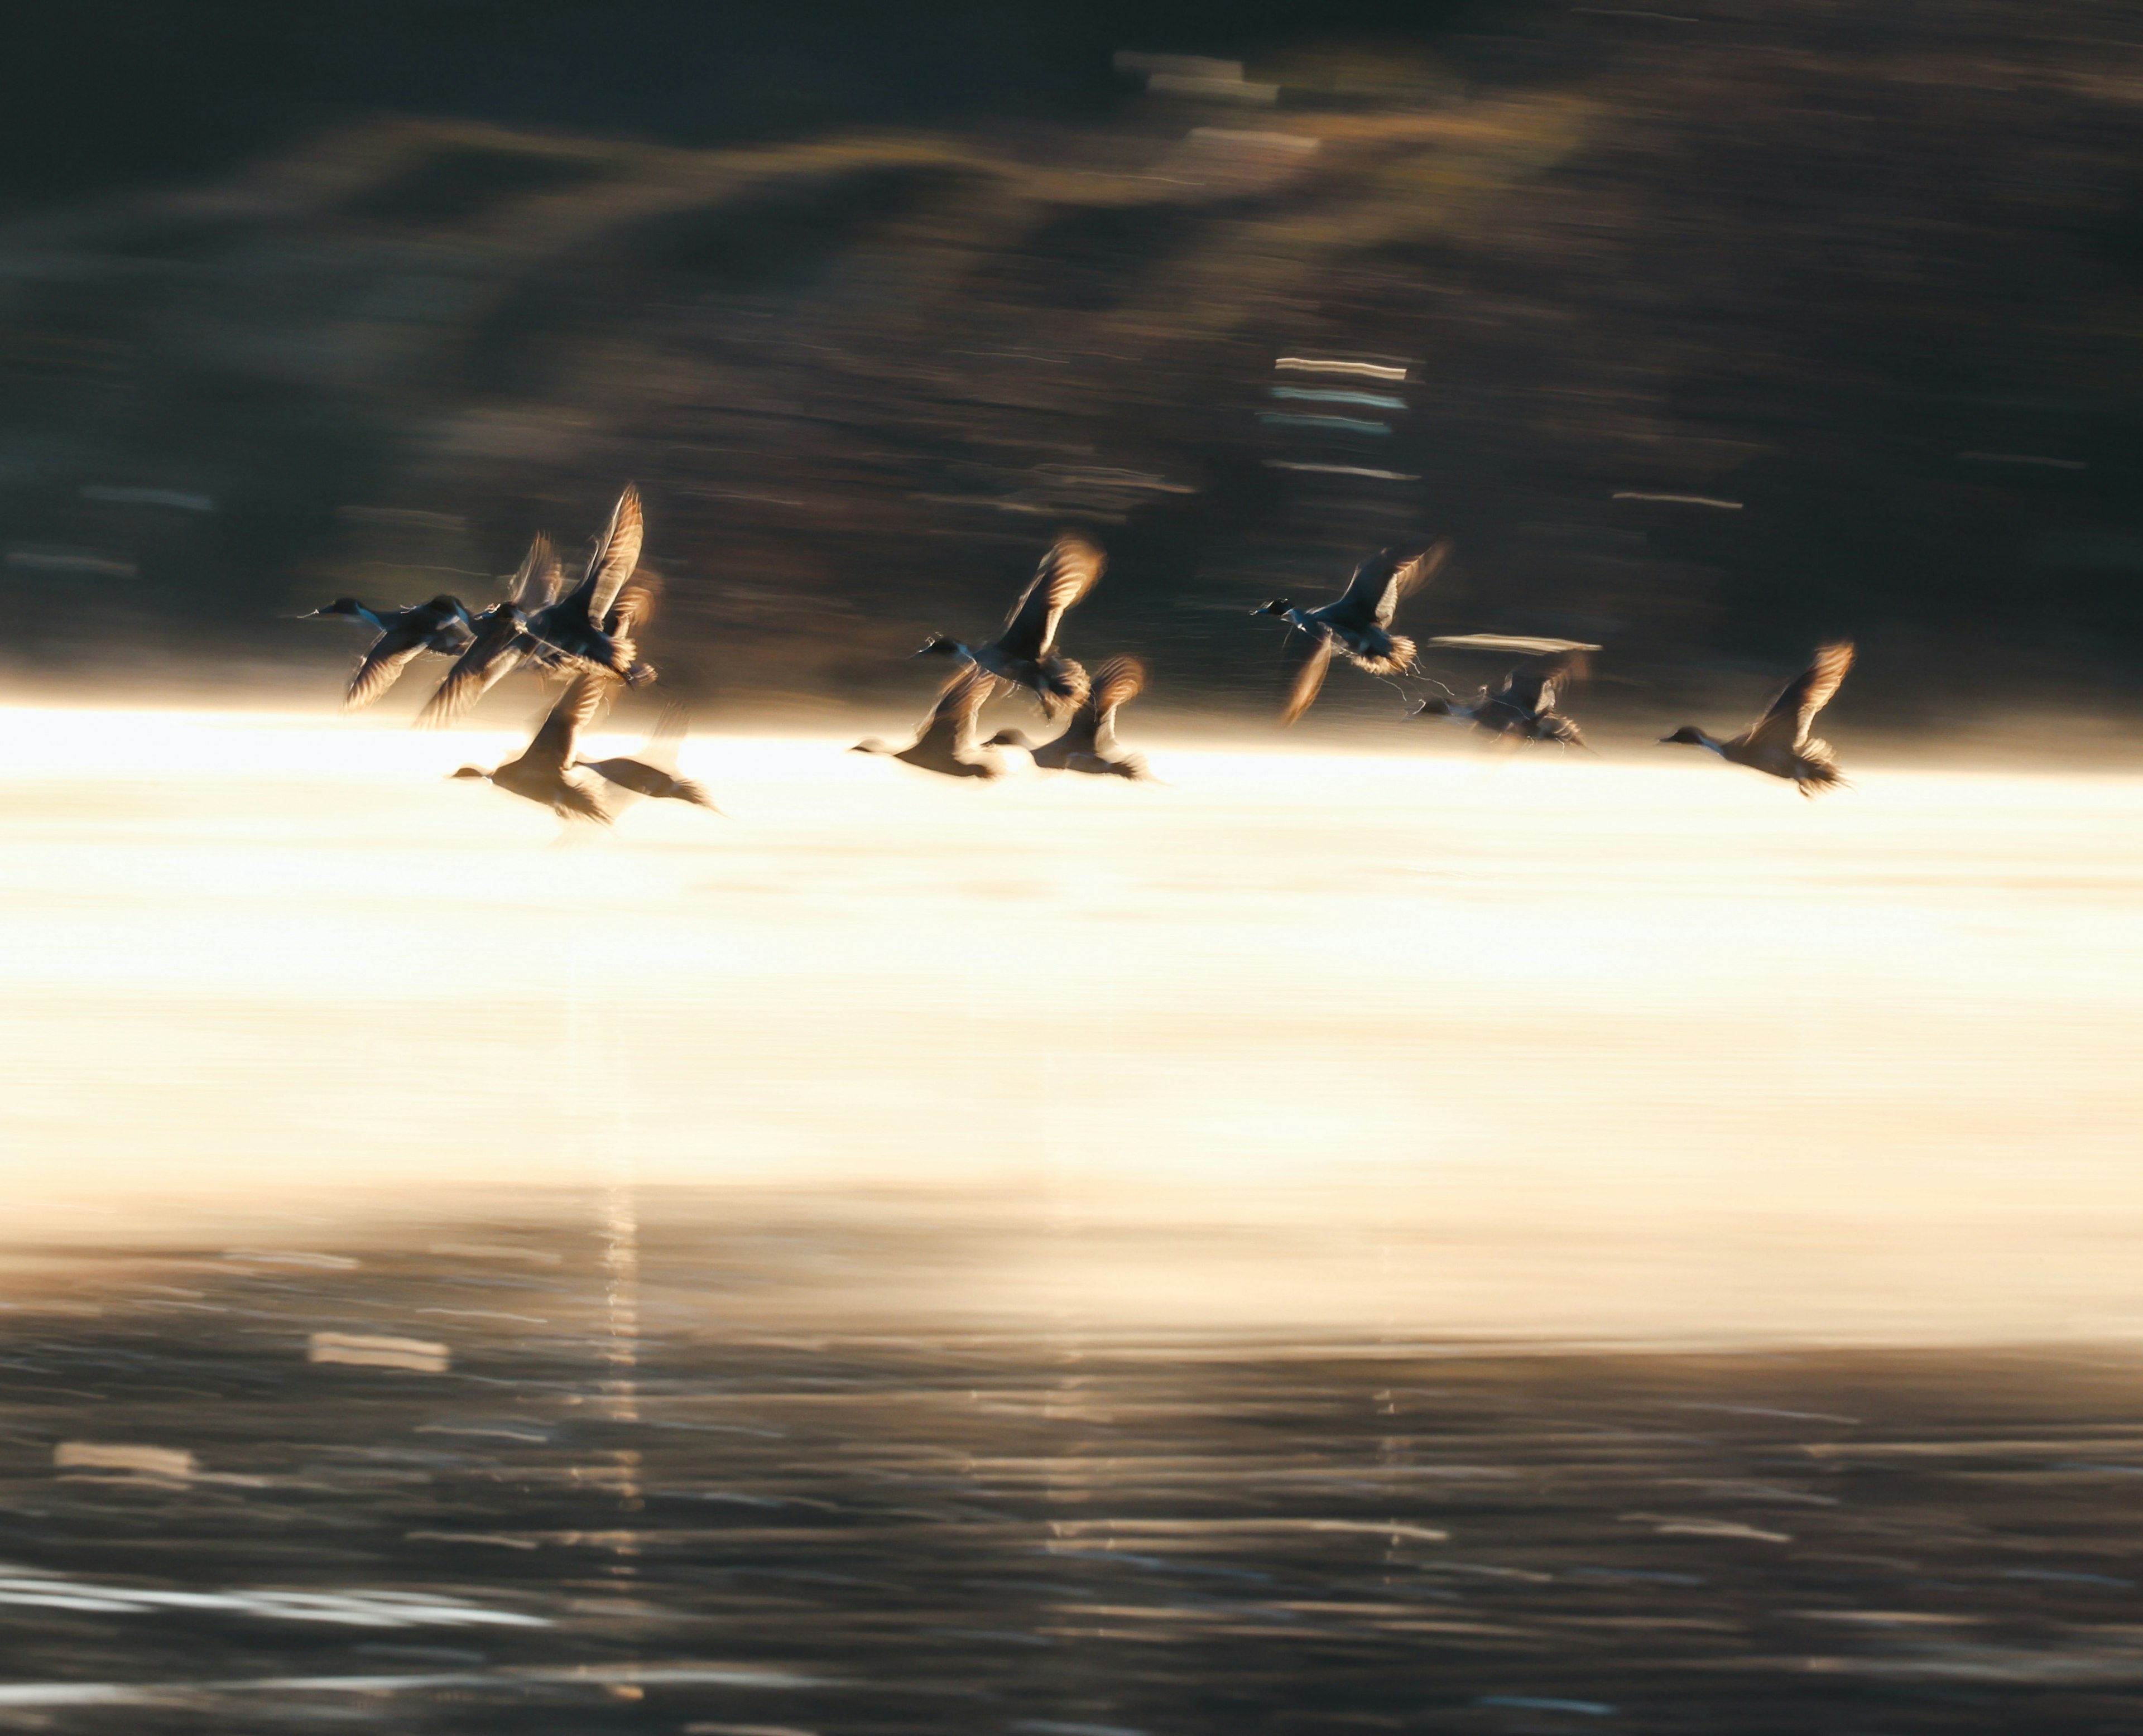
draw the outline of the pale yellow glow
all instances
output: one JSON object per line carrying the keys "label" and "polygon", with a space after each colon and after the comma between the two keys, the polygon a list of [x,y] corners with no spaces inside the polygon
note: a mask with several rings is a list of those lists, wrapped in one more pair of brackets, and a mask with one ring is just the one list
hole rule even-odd
{"label": "pale yellow glow", "polygon": [[[942,1189],[949,1210],[1002,1216],[1018,1269],[946,1279],[957,1300],[1075,1306],[1093,1318],[1314,1321],[1374,1329],[1919,1337],[2132,1333],[2143,1327],[2136,1032],[2143,1026],[2143,777],[1975,774],[1855,763],[1859,787],[1819,802],[1685,751],[1484,758],[1454,734],[1393,755],[1160,750],[1161,787],[1031,775],[989,788],[933,779],[827,740],[695,738],[685,761],[733,819],[646,802],[608,834],[570,837],[534,806],[445,773],[517,750],[522,735],[421,734],[365,721],[17,709],[0,788],[5,1140],[19,1236],[185,1237],[206,1215],[486,1194],[532,1204],[547,1187],[720,1184],[841,1198],[863,1189]],[[1026,1229],[1109,1225],[1115,1254],[1050,1253]]]}

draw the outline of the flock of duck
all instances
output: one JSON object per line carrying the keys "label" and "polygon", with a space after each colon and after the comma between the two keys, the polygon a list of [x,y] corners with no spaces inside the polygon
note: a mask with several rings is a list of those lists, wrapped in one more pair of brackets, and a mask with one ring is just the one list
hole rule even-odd
{"label": "flock of duck", "polygon": [[[666,707],[640,758],[581,759],[580,739],[620,690],[647,685],[656,673],[639,655],[639,641],[661,593],[658,577],[640,566],[645,518],[636,488],[626,487],[577,582],[569,586],[547,537],[537,536],[502,599],[476,614],[453,595],[389,611],[340,597],[310,616],[351,619],[373,631],[345,690],[345,710],[370,705],[421,657],[448,659],[450,666],[417,720],[432,727],[451,722],[507,675],[523,668],[565,686],[522,754],[489,769],[464,765],[452,776],[483,780],[572,819],[607,823],[626,803],[645,796],[715,807],[704,788],[678,773],[675,755],[686,722],[681,707]],[[888,755],[924,771],[953,777],[993,779],[1008,771],[1007,752],[1024,752],[1038,768],[1138,779],[1150,775],[1143,757],[1122,747],[1115,728],[1117,711],[1144,690],[1147,670],[1137,657],[1115,655],[1089,672],[1056,648],[1063,618],[1101,580],[1107,557],[1090,539],[1068,532],[1057,537],[994,639],[973,643],[934,633],[916,655],[946,656],[957,666],[908,746],[868,739],[853,751]],[[1392,628],[1401,602],[1442,568],[1452,545],[1443,541],[1424,548],[1391,547],[1359,563],[1339,597],[1314,607],[1278,598],[1250,612],[1285,621],[1293,670],[1280,722],[1291,725],[1311,706],[1335,656],[1382,678],[1413,674],[1418,647]],[[1438,647],[1524,653],[1494,689],[1484,686],[1469,700],[1434,696],[1413,707],[1410,716],[1444,718],[1502,741],[1584,747],[1582,732],[1557,703],[1584,675],[1595,644],[1472,634],[1431,639]],[[1811,734],[1812,721],[1837,692],[1853,660],[1852,644],[1827,644],[1745,730],[1723,739],[1685,725],[1661,742],[1701,746],[1727,761],[1791,782],[1805,796],[1844,782],[1830,747]],[[978,713],[994,693],[1024,689],[1061,730],[1044,742],[1009,728],[980,739]]]}

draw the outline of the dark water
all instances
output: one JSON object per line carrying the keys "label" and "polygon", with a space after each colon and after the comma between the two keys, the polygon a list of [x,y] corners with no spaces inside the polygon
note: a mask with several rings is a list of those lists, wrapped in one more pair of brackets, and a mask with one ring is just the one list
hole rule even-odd
{"label": "dark water", "polygon": [[[0,1722],[56,1732],[252,1731],[364,1724],[398,1731],[1007,1732],[1042,1735],[1271,1730],[1883,1732],[2143,1729],[2142,1360],[2123,1350],[1642,1353],[1424,1343],[1290,1343],[1048,1328],[1017,1335],[901,1326],[910,1254],[848,1226],[640,1227],[614,1199],[591,1204],[586,1227],[437,1224],[385,1252],[334,1245],[70,1256],[20,1279],[0,1319]],[[817,1271],[887,1294],[883,1318],[785,1329],[775,1297]]]}

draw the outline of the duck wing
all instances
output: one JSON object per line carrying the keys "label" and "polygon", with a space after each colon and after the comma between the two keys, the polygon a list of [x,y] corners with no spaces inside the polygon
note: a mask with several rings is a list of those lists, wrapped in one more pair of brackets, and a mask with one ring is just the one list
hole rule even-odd
{"label": "duck wing", "polygon": [[976,716],[995,685],[995,677],[976,665],[966,665],[948,681],[917,735],[917,745],[934,739],[943,742],[957,754],[971,749],[974,745]]}
{"label": "duck wing", "polygon": [[1309,632],[1299,631],[1289,635],[1293,669],[1287,696],[1279,720],[1282,727],[1293,725],[1309,709],[1320,690],[1333,652],[1334,639],[1329,631]]}
{"label": "duck wing", "polygon": [[601,620],[602,630],[611,636],[615,650],[614,669],[630,669],[637,659],[638,635],[651,618],[662,591],[660,576],[648,570],[638,572],[622,586],[608,615]]}
{"label": "duck wing", "polygon": [[1532,659],[1514,666],[1507,674],[1494,697],[1527,715],[1537,715],[1554,707],[1558,690],[1582,679],[1587,670],[1582,651],[1571,650]]}
{"label": "duck wing", "polygon": [[1340,597],[1320,612],[1327,618],[1388,628],[1402,601],[1436,574],[1447,560],[1453,545],[1447,539],[1410,555],[1402,546],[1388,548],[1359,564]]}
{"label": "duck wing", "polygon": [[1008,658],[1039,660],[1049,655],[1062,615],[1089,592],[1106,569],[1106,556],[1098,546],[1074,532],[1062,533],[1039,564],[1034,577],[1011,611],[997,645]]}
{"label": "duck wing", "polygon": [[608,526],[592,549],[582,578],[574,587],[540,611],[530,624],[537,636],[546,639],[555,634],[570,635],[577,629],[597,630],[610,613],[624,584],[637,566],[643,532],[643,522],[637,489],[629,483],[616,504]]}
{"label": "duck wing", "polygon": [[588,671],[577,676],[545,719],[522,758],[522,762],[553,772],[570,784],[564,774],[573,764],[580,734],[599,712],[616,685],[611,679]]}
{"label": "duck wing", "polygon": [[1092,734],[1098,750],[1103,752],[1114,742],[1113,715],[1120,706],[1136,698],[1144,689],[1148,674],[1143,660],[1126,655],[1108,658],[1095,670],[1086,710],[1093,720]]}
{"label": "duck wing", "polygon": [[416,719],[418,728],[440,727],[453,720],[521,662],[531,643],[523,631],[520,616],[511,605],[496,606],[478,618],[471,644],[457,660]]}
{"label": "duck wing", "polygon": [[1742,739],[1750,745],[1781,745],[1797,749],[1807,739],[1813,720],[1834,698],[1852,664],[1855,650],[1851,640],[1819,646],[1811,665],[1784,687],[1770,705]]}
{"label": "duck wing", "polygon": [[561,566],[547,536],[539,532],[532,540],[518,570],[507,583],[507,600],[527,614],[547,606],[556,599],[562,575]]}
{"label": "duck wing", "polygon": [[602,622],[610,614],[623,586],[638,566],[645,532],[641,502],[636,487],[629,482],[617,500],[606,532],[592,553],[583,586],[588,588],[587,614],[591,622]]}
{"label": "duck wing", "polygon": [[408,665],[424,652],[428,640],[442,623],[425,610],[403,610],[365,652],[349,680],[341,709],[346,713],[364,709],[391,688]]}

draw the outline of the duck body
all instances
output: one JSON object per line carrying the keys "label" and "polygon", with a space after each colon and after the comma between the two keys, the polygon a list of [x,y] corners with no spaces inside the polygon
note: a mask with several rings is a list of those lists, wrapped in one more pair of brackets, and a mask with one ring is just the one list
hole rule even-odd
{"label": "duck body", "polygon": [[596,761],[576,760],[577,769],[592,772],[607,783],[636,797],[679,800],[720,814],[705,787],[677,772],[676,756],[689,725],[688,714],[681,705],[666,708],[638,758],[619,756]]}
{"label": "duck body", "polygon": [[1095,670],[1090,693],[1063,732],[1050,741],[1036,744],[1014,729],[997,732],[985,746],[1008,746],[1025,750],[1039,769],[1141,779],[1150,775],[1143,756],[1122,749],[1115,733],[1116,711],[1142,690],[1147,676],[1143,663],[1128,656],[1111,658]]}
{"label": "duck body", "polygon": [[607,527],[596,544],[582,581],[561,597],[527,611],[522,631],[565,664],[608,675],[636,686],[653,674],[638,661],[633,634],[651,609],[655,591],[651,577],[637,586],[629,584],[636,571],[644,537],[644,517],[637,489],[628,483],[615,506]]}
{"label": "duck body", "polygon": [[1574,720],[1554,709],[1561,688],[1583,675],[1582,648],[1574,647],[1522,661],[1507,672],[1498,688],[1482,687],[1470,702],[1432,698],[1417,708],[1411,715],[1444,717],[1499,739],[1515,741],[1552,741],[1563,745],[1584,747],[1583,737]]}
{"label": "duck body", "polygon": [[911,744],[901,749],[874,737],[859,743],[849,751],[888,756],[921,770],[952,777],[993,779],[1004,775],[1006,768],[992,745],[976,741],[975,717],[994,687],[996,676],[977,665],[959,670],[946,685]]}
{"label": "duck body", "polygon": [[610,824],[612,817],[581,771],[574,755],[578,737],[614,685],[596,674],[585,671],[579,675],[547,716],[523,754],[489,770],[465,765],[450,775],[455,779],[486,779],[499,789],[547,807],[562,819]]}
{"label": "duck body", "polygon": [[996,640],[973,644],[944,634],[933,634],[916,655],[945,655],[987,673],[995,681],[1032,692],[1051,716],[1085,702],[1090,685],[1086,670],[1077,662],[1055,653],[1055,639],[1064,615],[1092,588],[1106,568],[1106,556],[1096,544],[1069,532],[1059,536],[1007,617],[1005,627]]}
{"label": "duck body", "polygon": [[1833,699],[1853,662],[1854,647],[1849,640],[1819,646],[1810,666],[1785,685],[1759,719],[1739,735],[1721,739],[1694,725],[1685,725],[1660,740],[1663,744],[1700,745],[1732,764],[1792,782],[1804,798],[1846,783],[1829,744],[1810,734],[1814,719]]}
{"label": "duck body", "polygon": [[348,596],[310,612],[311,616],[348,618],[372,630],[374,636],[352,675],[345,691],[344,710],[356,710],[371,704],[392,687],[407,667],[419,656],[458,657],[474,639],[472,617],[460,599],[443,593],[423,604],[384,611],[374,610]]}
{"label": "duck body", "polygon": [[1296,660],[1280,722],[1289,725],[1307,710],[1320,690],[1329,660],[1337,650],[1364,671],[1381,676],[1401,673],[1413,667],[1416,649],[1413,640],[1391,631],[1399,602],[1441,568],[1451,547],[1446,541],[1413,552],[1402,547],[1387,548],[1359,564],[1340,596],[1324,605],[1307,608],[1287,598],[1274,599],[1250,612],[1284,619],[1294,631],[1289,636]]}

